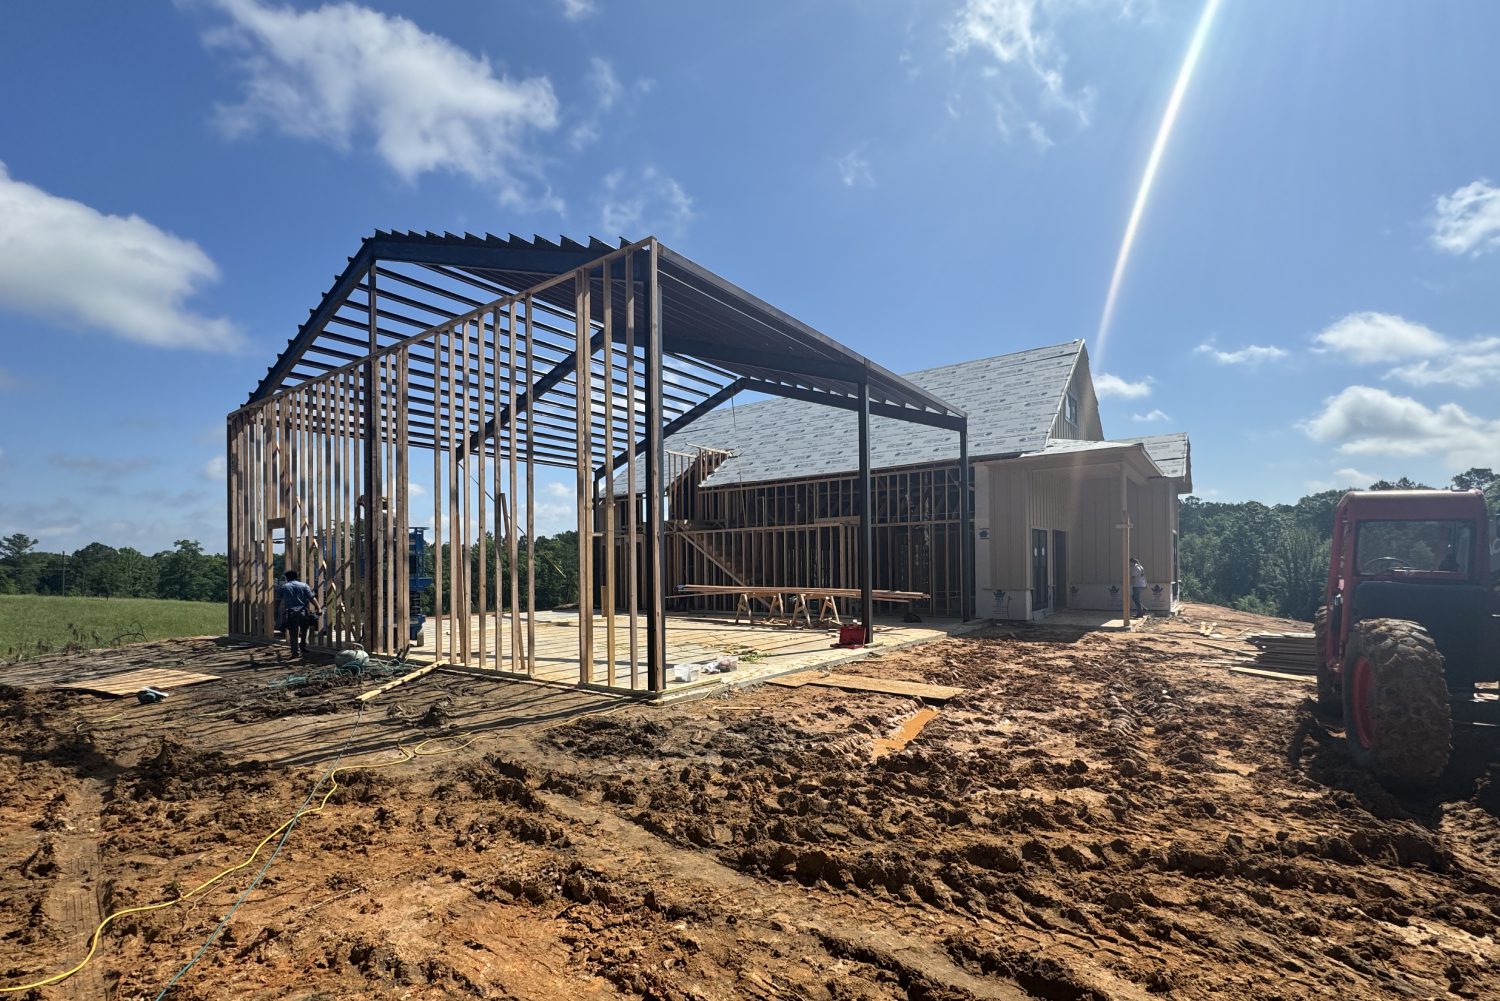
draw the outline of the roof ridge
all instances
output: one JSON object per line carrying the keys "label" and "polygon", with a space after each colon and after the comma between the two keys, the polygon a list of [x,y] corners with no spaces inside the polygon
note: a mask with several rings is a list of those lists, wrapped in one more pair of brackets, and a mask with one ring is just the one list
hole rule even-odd
{"label": "roof ridge", "polygon": [[1022,355],[1037,354],[1071,347],[1076,352],[1082,350],[1085,343],[1082,337],[1078,339],[977,358],[900,373],[904,377],[909,377],[983,363],[994,362]]}

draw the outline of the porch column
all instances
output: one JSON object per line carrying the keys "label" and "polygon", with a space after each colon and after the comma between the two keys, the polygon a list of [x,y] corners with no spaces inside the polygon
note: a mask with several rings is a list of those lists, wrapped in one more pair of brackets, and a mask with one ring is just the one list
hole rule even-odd
{"label": "porch column", "polygon": [[1128,502],[1126,464],[1122,461],[1120,465],[1120,490],[1121,520],[1120,524],[1122,544],[1122,621],[1127,628],[1131,623],[1130,562],[1131,530]]}
{"label": "porch column", "polygon": [[869,430],[870,408],[869,386],[867,379],[860,382],[858,420],[859,478],[858,491],[859,499],[859,563],[858,570],[861,594],[861,620],[866,644],[872,642],[874,634],[873,619],[873,543],[870,434]]}

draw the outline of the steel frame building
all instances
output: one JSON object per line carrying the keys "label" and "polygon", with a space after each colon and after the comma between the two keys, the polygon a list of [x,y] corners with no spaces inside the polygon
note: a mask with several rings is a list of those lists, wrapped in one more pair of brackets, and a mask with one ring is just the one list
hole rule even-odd
{"label": "steel frame building", "polygon": [[[272,635],[274,553],[282,532],[286,555],[325,596],[326,613],[314,642],[330,647],[357,641],[373,652],[393,654],[406,647],[411,619],[407,532],[414,485],[431,496],[438,600],[437,660],[521,676],[536,674],[535,564],[521,540],[534,537],[535,467],[560,466],[576,471],[579,563],[578,684],[661,693],[666,685],[667,502],[672,485],[664,441],[744,391],[801,400],[855,413],[858,423],[856,570],[867,627],[874,581],[870,431],[872,415],[942,429],[958,437],[960,482],[969,484],[966,414],[650,238],[622,245],[381,232],[367,239],[244,404],[227,416],[230,632],[252,638]],[[959,559],[964,581],[972,581],[972,487],[960,489]],[[594,616],[605,619],[605,650],[595,650]],[[628,484],[619,504],[608,501],[617,472]],[[970,617],[973,586],[963,587],[962,616]]]}

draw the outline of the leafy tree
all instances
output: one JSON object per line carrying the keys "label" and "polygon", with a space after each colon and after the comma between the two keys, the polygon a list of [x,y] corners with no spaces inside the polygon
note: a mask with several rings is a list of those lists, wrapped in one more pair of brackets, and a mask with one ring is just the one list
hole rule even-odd
{"label": "leafy tree", "polygon": [[96,596],[113,596],[119,592],[115,577],[118,550],[101,543],[94,542],[74,552],[70,559],[70,590],[75,593]]}
{"label": "leafy tree", "polygon": [[1500,476],[1488,468],[1471,467],[1469,470],[1455,475],[1452,479],[1452,484],[1455,489],[1464,490],[1476,489],[1487,492],[1496,485],[1500,483]]}
{"label": "leafy tree", "polygon": [[155,597],[157,592],[157,567],[151,558],[130,547],[118,549],[114,562],[112,582],[116,590],[112,593],[127,597]]}
{"label": "leafy tree", "polygon": [[23,533],[13,533],[0,539],[0,560],[14,564],[29,554],[40,543],[37,539],[29,537]]}
{"label": "leafy tree", "polygon": [[177,540],[174,550],[159,552],[151,558],[156,565],[158,582],[157,597],[181,600],[210,600],[215,590],[211,567],[207,565],[200,544],[191,540]]}
{"label": "leafy tree", "polygon": [[1380,491],[1389,490],[1427,490],[1433,488],[1404,476],[1393,482],[1385,480],[1380,480],[1370,485],[1368,489]]}

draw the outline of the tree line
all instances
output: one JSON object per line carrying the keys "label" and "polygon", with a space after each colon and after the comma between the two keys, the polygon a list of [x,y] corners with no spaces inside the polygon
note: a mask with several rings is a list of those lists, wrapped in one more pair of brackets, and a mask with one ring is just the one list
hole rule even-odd
{"label": "tree line", "polygon": [[[1294,504],[1267,505],[1254,501],[1222,503],[1189,496],[1181,502],[1179,521],[1181,591],[1186,599],[1233,607],[1244,611],[1310,621],[1323,596],[1329,563],[1334,511],[1346,490],[1328,490],[1304,496]],[[1500,510],[1500,476],[1488,468],[1473,468],[1452,478],[1453,488],[1484,490],[1492,519]],[[1430,489],[1405,477],[1395,481],[1377,481],[1366,489]]]}
{"label": "tree line", "polygon": [[227,595],[227,564],[223,554],[206,554],[198,542],[178,539],[173,548],[149,555],[130,547],[115,548],[96,541],[70,553],[38,551],[38,540],[19,532],[0,538],[0,594],[74,595],[149,598],[224,602]]}
{"label": "tree line", "polygon": [[[1310,620],[1322,596],[1327,571],[1334,510],[1345,491],[1332,490],[1306,495],[1294,504],[1267,505],[1253,501],[1226,503],[1188,497],[1181,502],[1179,527],[1182,594],[1186,598],[1268,615]],[[19,532],[0,538],[0,594],[86,595],[224,602],[227,598],[227,563],[224,555],[206,553],[195,540],[178,540],[173,548],[149,555],[128,547],[116,548],[96,542],[69,553],[38,551],[36,540]],[[545,610],[578,601],[578,558],[575,531],[536,538],[536,607]],[[1451,488],[1485,490],[1492,515],[1500,511],[1500,473],[1476,467],[1452,478]],[[476,578],[480,558],[490,573],[496,565],[497,541],[487,532],[483,545],[470,546],[467,555]],[[501,575],[498,589],[492,579],[486,604],[493,609],[497,598],[509,603],[509,552],[498,544]],[[420,576],[433,576],[434,559],[441,558],[448,579],[449,551],[446,545],[441,554],[428,548]],[[1372,483],[1368,489],[1418,489],[1425,485],[1405,479]],[[526,540],[518,549],[521,586],[525,589]],[[419,601],[424,612],[433,608],[430,589]],[[445,607],[451,599],[451,580],[444,580]],[[278,579],[285,567],[278,553],[274,570]]]}
{"label": "tree line", "polygon": [[[19,532],[0,538],[0,594],[23,594],[150,598],[218,602],[227,601],[228,581],[226,556],[206,553],[197,541],[177,540],[173,548],[149,555],[129,547],[116,548],[96,541],[69,553],[38,550],[39,541]],[[578,562],[575,531],[566,531],[551,537],[539,536],[536,541],[536,607],[552,608],[578,601]],[[476,576],[481,557],[489,574],[496,565],[497,541],[487,532],[483,544],[467,547],[472,570]],[[492,580],[486,605],[493,610],[497,593],[509,602],[509,557],[504,543],[497,545],[502,577],[498,588]],[[527,544],[522,539],[518,551],[520,584],[524,591]],[[438,554],[429,547],[422,563],[421,576],[433,576],[433,563]],[[278,581],[286,568],[283,554],[274,557],[274,573]],[[424,611],[432,610],[431,590],[420,599]],[[451,580],[444,580],[445,606],[451,599]],[[446,578],[450,548],[445,546],[441,555]],[[309,568],[297,568],[305,579],[315,579]]]}

